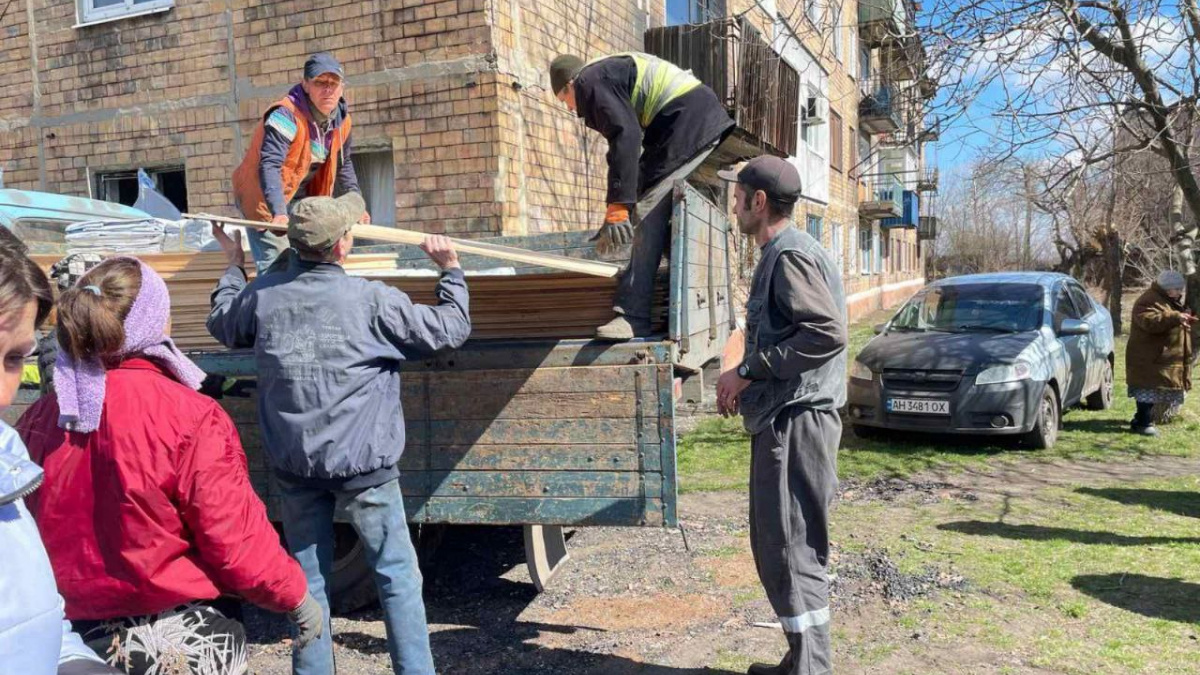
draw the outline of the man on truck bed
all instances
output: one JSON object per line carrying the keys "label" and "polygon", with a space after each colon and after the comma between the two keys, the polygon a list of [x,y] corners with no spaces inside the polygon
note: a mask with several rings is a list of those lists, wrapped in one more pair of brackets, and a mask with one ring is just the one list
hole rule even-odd
{"label": "man on truck bed", "polygon": [[[339,196],[348,192],[360,192],[351,155],[351,119],[344,97],[345,76],[342,66],[331,53],[322,52],[310,56],[306,62],[302,81],[293,87],[284,98],[269,107],[258,125],[250,145],[233,176],[234,198],[244,218],[286,225],[292,207],[299,199],[315,196]],[[250,229],[247,233],[258,271],[262,274],[287,247],[287,239],[272,232]],[[370,222],[364,211],[363,222]]]}
{"label": "man on truck bed", "polygon": [[790,648],[779,666],[753,665],[749,675],[826,675],[831,672],[830,615],[828,600],[828,512],[837,488],[836,457],[842,428],[838,410],[845,403],[847,335],[843,286],[834,262],[819,242],[792,225],[792,212],[802,190],[796,167],[779,157],[763,156],[750,161],[738,173],[720,171],[720,177],[737,183],[735,213],[741,233],[753,236],[761,251],[748,298],[743,363],[721,375],[717,385],[718,406],[724,415],[740,413],[751,439],[750,496],[750,541],[760,579],[785,633]]}
{"label": "man on truck bed", "polygon": [[[615,319],[597,329],[597,339],[621,341],[651,334],[651,302],[654,279],[670,238],[671,192],[674,183],[691,175],[735,126],[716,94],[687,71],[657,57],[640,53],[624,53],[601,58],[586,64],[578,56],[560,55],[550,65],[551,85],[556,96],[589,127],[599,132],[609,141],[608,161],[607,213],[593,240],[601,254],[633,242],[629,263],[620,278],[614,300]],[[631,223],[631,210],[639,221],[636,230]]]}
{"label": "man on truck bed", "polygon": [[[346,515],[364,544],[368,562],[373,567],[384,618],[393,668],[399,674],[434,675],[417,560],[408,530],[396,466],[405,442],[399,363],[463,344],[471,331],[467,285],[452,244],[446,237],[430,236],[420,246],[442,270],[435,306],[416,305],[402,292],[385,284],[347,275],[342,267],[354,241],[350,230],[365,212],[361,196],[352,192],[340,198],[314,197],[297,203],[289,222],[288,238],[295,255],[247,286],[241,242],[230,239],[218,225],[213,230],[231,265],[214,290],[207,330],[227,348],[254,348],[262,442],[281,493],[283,527],[288,546],[305,571],[310,589],[328,615],[330,604],[326,588],[334,557],[334,511]],[[296,675],[325,675],[334,671],[331,632],[328,623],[322,636],[292,655]]]}

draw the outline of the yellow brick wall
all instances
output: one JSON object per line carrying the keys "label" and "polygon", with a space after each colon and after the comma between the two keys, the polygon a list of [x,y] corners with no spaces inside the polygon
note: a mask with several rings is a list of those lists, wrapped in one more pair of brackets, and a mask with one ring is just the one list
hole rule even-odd
{"label": "yellow brick wall", "polygon": [[587,60],[614,53],[641,49],[648,17],[635,0],[605,0],[583,3],[573,0],[496,0],[494,32],[500,76],[511,84],[499,92],[501,156],[505,158],[497,181],[503,191],[505,233],[520,234],[597,228],[603,215],[607,168],[604,158],[608,147],[602,135],[585,127],[582,121],[557,100],[550,88],[548,66],[553,57],[566,52]]}
{"label": "yellow brick wall", "polygon": [[[299,80],[304,60],[312,51],[331,50],[346,67],[354,140],[357,146],[391,145],[395,162],[398,225],[418,229],[475,236],[500,233],[502,207],[497,201],[500,80],[494,70],[489,20],[491,0],[376,0],[181,1],[169,12],[77,28],[73,0],[31,0],[30,12],[9,12],[0,24],[7,58],[0,65],[8,95],[0,99],[0,161],[7,186],[89,195],[89,172],[181,163],[186,168],[189,208],[233,214],[230,178],[265,109]],[[31,81],[36,70],[41,105],[34,109]],[[38,46],[36,63],[28,57],[31,33]]]}

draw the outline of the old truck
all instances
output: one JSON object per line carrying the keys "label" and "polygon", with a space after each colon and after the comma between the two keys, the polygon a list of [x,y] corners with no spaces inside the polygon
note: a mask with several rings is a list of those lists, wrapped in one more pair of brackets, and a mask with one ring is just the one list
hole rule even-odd
{"label": "old truck", "polygon": [[[675,406],[684,380],[693,389],[706,365],[716,360],[731,331],[731,248],[734,236],[724,213],[687,184],[677,187],[668,272],[660,277],[660,294],[667,299],[663,334],[616,344],[580,339],[473,339],[456,351],[403,366],[402,395],[408,442],[401,461],[402,487],[409,521],[419,530],[418,547],[433,545],[442,525],[523,525],[528,569],[540,591],[567,557],[563,528],[587,526],[638,526],[673,527],[677,525]],[[338,526],[332,595],[339,610],[353,609],[372,601],[375,587],[360,544],[347,523]],[[237,423],[250,463],[253,482],[276,520],[279,505],[262,450],[254,393],[224,396],[220,401]],[[188,353],[207,372],[251,381],[254,375],[253,357],[249,352],[218,350]],[[583,232],[496,240],[522,248],[577,255],[590,248]],[[412,248],[395,248],[400,265],[417,265],[421,256]],[[495,265],[464,256],[464,267]]]}

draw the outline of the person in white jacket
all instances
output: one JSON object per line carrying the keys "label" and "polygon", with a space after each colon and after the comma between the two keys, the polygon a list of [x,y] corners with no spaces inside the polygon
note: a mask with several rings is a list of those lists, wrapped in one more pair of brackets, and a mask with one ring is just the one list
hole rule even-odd
{"label": "person in white jacket", "polygon": [[[82,641],[64,618],[63,601],[57,590],[54,574],[34,521],[22,500],[36,489],[42,481],[42,470],[31,461],[16,431],[0,421],[0,606],[0,672],[27,675],[107,675],[121,673],[100,660]],[[36,326],[46,319],[54,299],[46,277],[18,246],[0,237],[0,358],[4,359],[0,375],[0,414],[13,403],[27,356],[34,351]]]}

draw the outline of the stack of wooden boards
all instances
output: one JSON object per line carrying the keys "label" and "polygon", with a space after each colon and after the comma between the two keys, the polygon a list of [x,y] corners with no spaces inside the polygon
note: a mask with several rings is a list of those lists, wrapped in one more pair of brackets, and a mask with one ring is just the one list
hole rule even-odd
{"label": "stack of wooden boards", "polygon": [[[590,337],[598,326],[613,318],[612,296],[616,286],[616,279],[569,273],[502,275],[472,275],[467,272],[473,328],[472,339],[538,338],[559,339]],[[138,257],[157,271],[167,283],[172,297],[172,337],[182,350],[214,350],[222,347],[208,334],[205,324],[209,311],[211,294],[226,268],[225,256],[218,252],[143,255]],[[435,304],[435,276],[395,276],[382,274],[396,269],[396,254],[351,255],[346,266],[351,273],[376,280],[404,291],[417,303]],[[658,309],[656,322],[661,329],[665,324],[666,290],[660,285],[653,305]],[[39,255],[33,258],[46,270],[61,256]]]}

